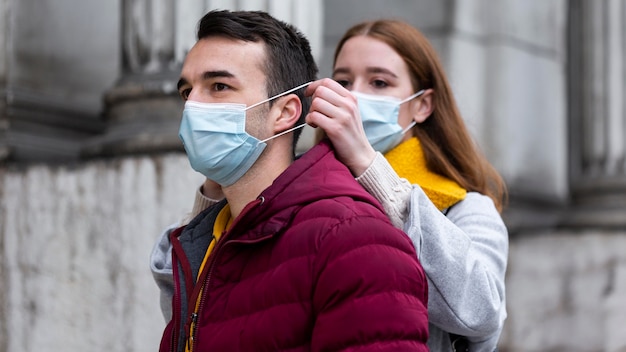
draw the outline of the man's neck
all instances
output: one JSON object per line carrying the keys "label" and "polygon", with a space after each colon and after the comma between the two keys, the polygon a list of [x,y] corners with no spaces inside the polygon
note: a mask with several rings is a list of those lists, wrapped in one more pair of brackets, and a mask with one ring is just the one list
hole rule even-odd
{"label": "man's neck", "polygon": [[276,153],[271,150],[266,150],[249,171],[239,180],[234,184],[228,187],[223,187],[223,192],[230,206],[232,218],[237,218],[247,204],[253,201],[267,188],[271,185],[274,181],[284,170],[288,168],[293,161],[291,156],[284,153]]}

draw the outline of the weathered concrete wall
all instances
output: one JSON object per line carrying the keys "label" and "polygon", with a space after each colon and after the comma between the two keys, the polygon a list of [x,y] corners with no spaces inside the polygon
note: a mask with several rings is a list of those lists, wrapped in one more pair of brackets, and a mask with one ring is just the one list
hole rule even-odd
{"label": "weathered concrete wall", "polygon": [[507,284],[507,296],[509,315],[501,342],[504,351],[626,351],[626,272],[626,230],[613,232],[587,231],[561,231],[537,233],[513,239],[511,243]]}
{"label": "weathered concrete wall", "polygon": [[583,230],[577,231],[550,231],[521,234],[511,240],[507,285],[507,303],[509,315],[501,341],[501,351],[626,351],[626,229],[612,231]]}
{"label": "weathered concrete wall", "polygon": [[153,243],[164,227],[181,218],[191,207],[194,190],[203,179],[191,170],[184,154],[172,154],[153,158],[147,157],[91,162],[75,168],[63,167],[35,166],[19,171],[0,172],[1,205],[0,242],[2,269],[0,273],[0,332],[0,351],[156,351],[164,323],[159,309],[158,290],[151,277],[148,259]]}

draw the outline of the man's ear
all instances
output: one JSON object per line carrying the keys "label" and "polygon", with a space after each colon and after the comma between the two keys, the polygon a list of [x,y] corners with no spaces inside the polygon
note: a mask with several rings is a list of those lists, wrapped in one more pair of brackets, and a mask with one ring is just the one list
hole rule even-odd
{"label": "man's ear", "polygon": [[433,112],[434,108],[434,103],[433,101],[434,97],[434,93],[433,89],[427,89],[421,96],[414,99],[410,102],[410,109],[412,117],[415,122],[420,123],[424,122]]}
{"label": "man's ear", "polygon": [[302,103],[296,94],[289,94],[276,100],[275,104],[272,106],[272,110],[276,112],[274,116],[276,117],[274,125],[274,133],[279,133],[293,127],[297,122],[300,117],[302,110]]}

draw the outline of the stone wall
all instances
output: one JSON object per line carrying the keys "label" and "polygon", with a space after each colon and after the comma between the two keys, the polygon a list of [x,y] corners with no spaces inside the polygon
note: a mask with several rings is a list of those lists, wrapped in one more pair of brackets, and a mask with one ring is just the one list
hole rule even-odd
{"label": "stone wall", "polygon": [[0,261],[0,351],[157,351],[164,322],[159,309],[158,290],[150,275],[148,257],[155,239],[166,226],[178,220],[191,208],[194,190],[203,180],[191,170],[184,154],[171,154],[155,157],[135,157],[86,163],[76,167],[43,165],[0,172]]}
{"label": "stone wall", "polygon": [[521,236],[511,241],[507,285],[507,296],[509,316],[501,342],[503,351],[626,351],[626,264],[626,230],[612,231],[583,230],[579,231],[548,231]]}

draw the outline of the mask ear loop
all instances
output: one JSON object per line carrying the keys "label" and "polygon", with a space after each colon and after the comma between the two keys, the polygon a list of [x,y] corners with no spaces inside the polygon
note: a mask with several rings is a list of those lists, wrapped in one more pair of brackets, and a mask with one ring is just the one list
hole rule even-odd
{"label": "mask ear loop", "polygon": [[303,123],[301,124],[284,131],[279,133],[275,135],[260,141],[261,143],[266,142],[270,140],[278,137],[293,131],[304,127],[308,124],[305,123]]}
{"label": "mask ear loop", "polygon": [[417,122],[413,120],[407,127],[402,130],[402,135],[403,135],[407,132],[417,124]]}
{"label": "mask ear loop", "polygon": [[300,85],[294,88],[288,90],[282,93],[276,95],[267,99],[249,106],[244,110],[246,110],[250,109],[270,101],[298,90],[299,89],[303,88],[311,84],[313,82],[311,81],[308,82]]}
{"label": "mask ear loop", "polygon": [[[402,104],[411,100],[424,94],[425,92],[425,90],[423,89],[414,94],[401,101],[400,104]],[[417,122],[413,120],[407,127],[402,130],[402,136],[417,124]]]}
{"label": "mask ear loop", "polygon": [[[305,83],[289,90],[274,96],[261,102],[252,105],[246,108],[246,110],[267,102],[277,98],[293,92],[305,87],[312,83],[312,81]],[[260,141],[260,143],[263,143],[293,131],[303,127],[307,125],[305,122],[301,124],[296,126],[265,139]]]}
{"label": "mask ear loop", "polygon": [[423,89],[419,91],[401,101],[399,104],[402,104],[411,100],[424,94],[425,92],[425,90]]}

